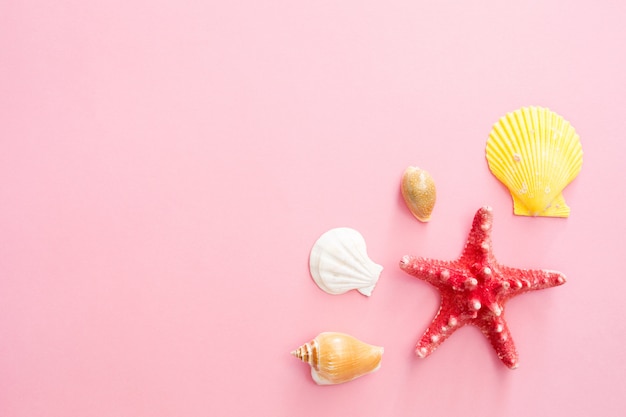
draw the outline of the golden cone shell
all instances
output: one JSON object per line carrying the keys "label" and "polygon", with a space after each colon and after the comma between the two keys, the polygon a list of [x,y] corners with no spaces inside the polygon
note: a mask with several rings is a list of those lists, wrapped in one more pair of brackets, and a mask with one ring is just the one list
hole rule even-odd
{"label": "golden cone shell", "polygon": [[562,195],[563,189],[577,176],[581,169],[583,152],[579,137],[570,123],[557,114],[548,109],[539,107],[524,107],[501,118],[494,126],[487,141],[486,156],[490,170],[509,190],[512,195],[515,215],[558,217],[569,217],[570,210]]}
{"label": "golden cone shell", "polygon": [[420,221],[425,222],[429,222],[436,200],[436,189],[434,180],[427,171],[410,165],[404,172],[401,183],[401,192],[405,202],[411,213]]}
{"label": "golden cone shell", "polygon": [[345,333],[333,332],[323,332],[307,343],[290,353],[311,366],[311,376],[318,385],[328,385],[344,383],[377,370],[380,366],[384,348],[365,343]]}

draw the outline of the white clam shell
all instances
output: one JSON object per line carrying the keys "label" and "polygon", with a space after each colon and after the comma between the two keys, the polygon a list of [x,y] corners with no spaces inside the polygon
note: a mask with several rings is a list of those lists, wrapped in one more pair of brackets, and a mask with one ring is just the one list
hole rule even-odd
{"label": "white clam shell", "polygon": [[365,240],[359,232],[353,229],[345,227],[328,230],[318,239],[311,250],[309,263],[311,276],[319,287],[327,293],[337,295],[355,289],[364,295],[370,296],[378,280],[383,267],[372,261],[367,254]]}

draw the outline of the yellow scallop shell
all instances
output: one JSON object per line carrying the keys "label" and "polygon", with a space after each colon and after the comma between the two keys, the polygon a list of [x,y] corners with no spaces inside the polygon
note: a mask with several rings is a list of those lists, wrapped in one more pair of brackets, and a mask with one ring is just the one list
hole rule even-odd
{"label": "yellow scallop shell", "polygon": [[512,195],[515,215],[557,217],[569,217],[570,210],[561,194],[564,188],[577,176],[581,169],[583,152],[579,137],[570,123],[557,114],[545,108],[537,107],[524,107],[501,118],[494,126],[487,141],[486,156],[490,170],[509,190]]}

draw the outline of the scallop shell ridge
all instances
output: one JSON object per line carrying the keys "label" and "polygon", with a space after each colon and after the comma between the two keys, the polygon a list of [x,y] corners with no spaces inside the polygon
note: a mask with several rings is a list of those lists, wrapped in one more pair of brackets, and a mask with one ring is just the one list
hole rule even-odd
{"label": "scallop shell ridge", "polygon": [[581,169],[583,152],[579,137],[570,123],[557,114],[548,109],[539,107],[525,107],[504,116],[495,124],[488,138],[486,148],[486,156],[490,170],[509,190],[512,195],[515,215],[558,217],[569,217],[570,210],[562,195],[563,189],[577,176]]}
{"label": "scallop shell ridge", "polygon": [[315,243],[310,254],[309,265],[312,278],[321,289],[330,294],[337,295],[355,289],[364,295],[370,296],[378,280],[383,268],[371,260],[367,253],[365,240],[359,232],[353,229],[344,227],[327,230]]}

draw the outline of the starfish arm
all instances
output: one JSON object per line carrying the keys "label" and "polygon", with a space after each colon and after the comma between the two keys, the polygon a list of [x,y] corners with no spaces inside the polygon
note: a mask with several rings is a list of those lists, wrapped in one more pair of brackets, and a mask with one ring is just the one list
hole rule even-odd
{"label": "starfish arm", "polygon": [[463,286],[468,277],[466,273],[458,265],[456,261],[443,261],[424,258],[407,255],[403,257],[400,263],[400,268],[409,274],[427,282],[440,289],[446,287],[459,288]]}
{"label": "starfish arm", "polygon": [[466,324],[455,310],[455,306],[444,299],[437,314],[416,345],[415,352],[417,356],[424,358],[428,356],[451,335],[459,328]]}
{"label": "starfish arm", "polygon": [[531,291],[545,289],[561,285],[566,282],[566,278],[564,274],[558,271],[550,270],[537,270],[513,268],[499,265],[498,268],[500,275],[508,278],[501,282],[502,290],[507,298],[526,292]]}
{"label": "starfish arm", "polygon": [[495,318],[492,320],[490,319],[478,324],[482,332],[487,338],[496,352],[498,357],[505,365],[511,369],[514,369],[518,367],[518,354],[512,337],[506,322],[503,318]]}
{"label": "starfish arm", "polygon": [[478,210],[474,217],[471,229],[461,256],[458,263],[470,265],[474,263],[489,262],[493,261],[492,249],[491,232],[493,221],[493,212],[491,207],[485,206]]}

